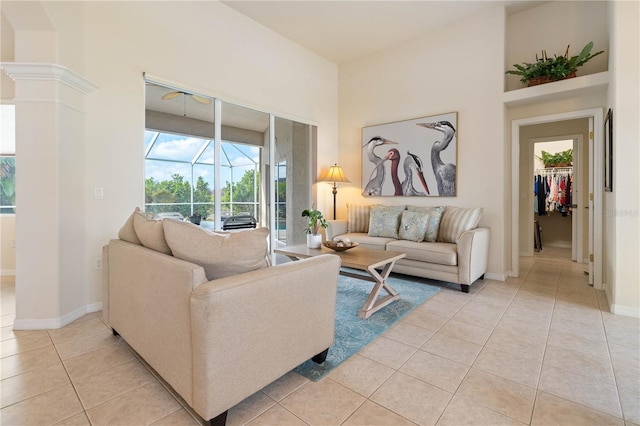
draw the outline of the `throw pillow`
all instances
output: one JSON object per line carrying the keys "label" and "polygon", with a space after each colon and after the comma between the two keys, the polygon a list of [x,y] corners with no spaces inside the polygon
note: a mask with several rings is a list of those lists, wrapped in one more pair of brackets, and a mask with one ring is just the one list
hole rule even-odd
{"label": "throw pillow", "polygon": [[424,240],[426,229],[427,231],[428,216],[422,213],[407,211],[406,210],[402,212],[400,225],[398,234],[400,239],[420,242]]}
{"label": "throw pillow", "polygon": [[347,203],[348,215],[348,226],[347,233],[368,233],[369,229],[370,214],[371,206],[369,205],[356,205]]}
{"label": "throw pillow", "polygon": [[171,255],[172,253],[165,239],[162,220],[148,219],[141,211],[135,211],[133,219],[135,232],[143,246],[166,254]]}
{"label": "throw pillow", "polygon": [[377,237],[398,238],[398,229],[400,222],[400,216],[405,209],[405,205],[399,206],[389,206],[375,205],[371,207],[368,236]]}
{"label": "throw pillow", "polygon": [[483,208],[464,208],[447,206],[442,216],[437,241],[441,242],[456,243],[460,236],[466,231],[476,228],[479,222]]}
{"label": "throw pillow", "polygon": [[436,242],[437,240],[438,234],[441,218],[445,208],[443,206],[431,207],[427,207],[407,206],[408,211],[418,212],[426,215],[428,219],[427,224],[427,228],[424,237],[424,241],[431,242]]}
{"label": "throw pillow", "polygon": [[204,267],[206,277],[211,280],[259,269],[268,266],[268,253],[267,238],[269,233],[267,228],[234,232],[223,234],[211,232],[189,222],[165,219],[163,223],[166,239],[173,253],[174,257],[194,263]]}
{"label": "throw pillow", "polygon": [[140,212],[139,207],[136,207],[133,213],[129,217],[118,233],[118,238],[124,241],[139,245],[143,245],[142,244],[135,231],[134,224],[134,216],[136,212]]}

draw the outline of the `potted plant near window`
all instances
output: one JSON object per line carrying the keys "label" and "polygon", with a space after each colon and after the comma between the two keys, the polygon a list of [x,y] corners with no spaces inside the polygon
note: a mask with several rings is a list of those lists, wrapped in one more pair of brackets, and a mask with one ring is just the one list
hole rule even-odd
{"label": "potted plant near window", "polygon": [[553,58],[548,57],[544,49],[541,53],[541,58],[536,53],[536,61],[532,63],[523,62],[522,64],[514,64],[515,70],[508,70],[505,74],[510,74],[517,75],[521,77],[520,81],[530,86],[571,78],[576,76],[577,68],[583,65],[590,60],[604,52],[600,51],[592,54],[593,42],[589,42],[582,50],[579,55],[569,57],[569,45],[563,56],[554,55]]}
{"label": "potted plant near window", "polygon": [[327,228],[328,225],[322,214],[319,210],[313,209],[306,209],[302,211],[302,217],[308,217],[308,224],[304,231],[307,233],[307,246],[310,248],[320,248],[322,244],[322,236],[319,232],[320,227]]}

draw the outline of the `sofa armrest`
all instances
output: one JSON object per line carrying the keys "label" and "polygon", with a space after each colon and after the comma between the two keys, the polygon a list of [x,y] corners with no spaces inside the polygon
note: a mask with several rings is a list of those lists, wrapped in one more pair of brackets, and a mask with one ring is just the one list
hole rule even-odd
{"label": "sofa armrest", "polygon": [[326,240],[329,241],[333,240],[333,238],[339,235],[346,234],[348,230],[348,222],[345,220],[327,220],[328,227],[325,230]]}
{"label": "sofa armrest", "polygon": [[459,284],[469,285],[486,273],[488,265],[489,246],[490,232],[489,228],[475,228],[475,229],[464,232],[458,240],[457,245],[459,276]]}
{"label": "sofa armrest", "polygon": [[103,264],[103,269],[107,267],[107,300],[108,324],[169,383],[186,400],[190,400],[192,391],[192,376],[183,372],[192,370],[192,344],[190,302],[192,291],[200,285],[208,282],[202,267],[135,244],[120,240],[111,240],[108,249],[108,264]]}
{"label": "sofa armrest", "polygon": [[249,272],[208,282],[195,289],[191,297],[191,321],[193,348],[193,407],[204,419],[213,418],[283,375],[298,365],[330,347],[334,340],[335,312],[338,274],[341,262],[339,256],[328,254]]}

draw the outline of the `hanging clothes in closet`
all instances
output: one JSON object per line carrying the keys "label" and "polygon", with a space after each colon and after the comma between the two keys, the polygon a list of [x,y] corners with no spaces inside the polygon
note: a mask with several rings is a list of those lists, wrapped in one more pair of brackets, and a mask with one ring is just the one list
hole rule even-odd
{"label": "hanging clothes in closet", "polygon": [[558,212],[565,216],[571,215],[573,173],[573,167],[564,167],[562,168],[554,168],[536,169],[534,176],[534,213],[540,216],[544,216],[552,212]]}

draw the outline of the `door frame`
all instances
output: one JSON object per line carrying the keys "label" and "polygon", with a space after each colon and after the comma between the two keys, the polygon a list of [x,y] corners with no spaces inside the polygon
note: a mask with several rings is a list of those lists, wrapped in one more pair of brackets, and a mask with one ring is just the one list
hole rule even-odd
{"label": "door frame", "polygon": [[[533,164],[533,160],[535,153],[535,144],[539,143],[554,142],[566,140],[572,140],[573,158],[573,170],[574,182],[572,185],[572,194],[582,194],[583,188],[583,183],[581,178],[576,178],[582,176],[582,162],[583,138],[582,134],[571,134],[567,135],[558,135],[547,137],[529,139],[528,144],[528,175],[533,177],[535,170]],[[583,244],[582,226],[584,209],[574,209],[571,219],[572,235],[572,260],[576,261],[580,263],[584,263],[581,253]],[[534,186],[533,181],[529,181],[528,186],[528,201],[527,223],[533,224],[534,220]],[[527,256],[533,256],[533,232],[529,232],[529,237],[527,237],[527,250],[520,254]]]}
{"label": "door frame", "polygon": [[519,166],[520,146],[520,127],[569,120],[587,118],[593,121],[593,135],[589,137],[588,144],[591,155],[589,161],[589,188],[592,194],[590,198],[589,207],[593,215],[593,229],[590,229],[590,235],[589,239],[595,243],[589,245],[592,250],[593,260],[590,264],[590,281],[596,289],[600,290],[604,289],[602,279],[602,263],[603,175],[603,157],[604,153],[603,140],[603,112],[602,108],[591,109],[513,120],[511,126],[511,197],[512,201],[511,228],[511,276],[519,276],[519,224],[520,210],[519,206],[520,192]]}

